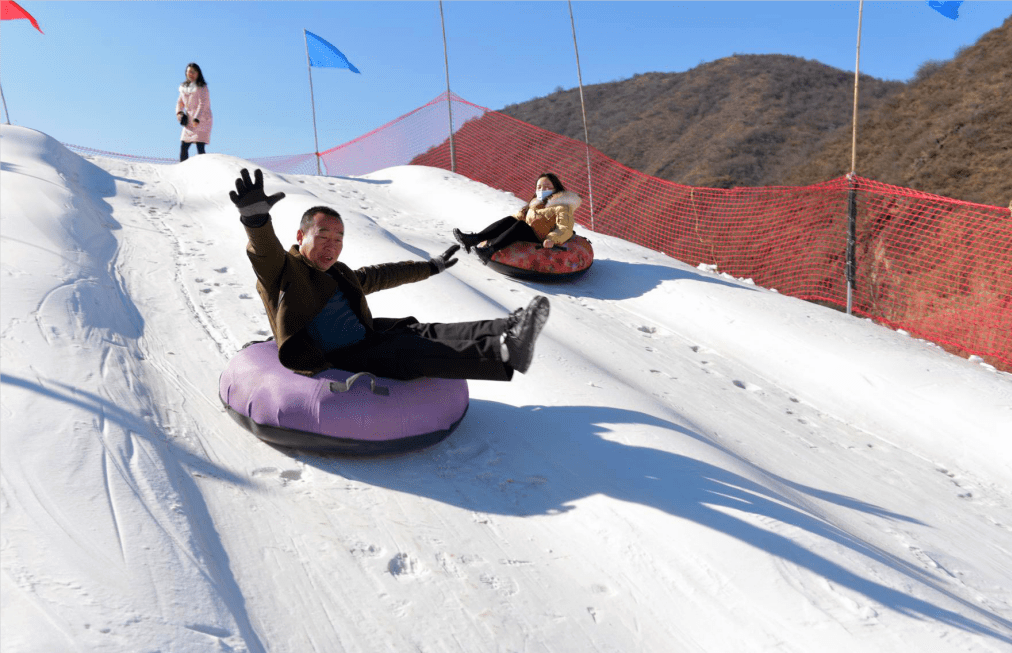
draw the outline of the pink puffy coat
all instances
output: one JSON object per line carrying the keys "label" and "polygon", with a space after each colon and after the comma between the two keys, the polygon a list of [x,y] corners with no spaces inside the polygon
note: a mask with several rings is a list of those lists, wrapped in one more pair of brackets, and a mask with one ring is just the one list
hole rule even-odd
{"label": "pink puffy coat", "polygon": [[[211,111],[209,91],[207,86],[199,86],[188,82],[180,85],[179,90],[180,94],[176,106],[176,112],[185,112],[189,118],[187,125],[182,128],[181,141],[192,143],[200,142],[209,143],[213,120]],[[199,124],[195,124],[195,120],[199,120]]]}

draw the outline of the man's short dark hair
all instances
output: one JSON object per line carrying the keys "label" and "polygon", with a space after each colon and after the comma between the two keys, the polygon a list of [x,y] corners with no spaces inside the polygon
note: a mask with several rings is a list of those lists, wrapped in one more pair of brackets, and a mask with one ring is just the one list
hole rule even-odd
{"label": "man's short dark hair", "polygon": [[318,206],[308,209],[303,215],[300,222],[300,230],[304,232],[308,231],[312,227],[314,216],[318,213],[322,213],[326,215],[338,219],[343,225],[343,220],[337,211],[327,206]]}

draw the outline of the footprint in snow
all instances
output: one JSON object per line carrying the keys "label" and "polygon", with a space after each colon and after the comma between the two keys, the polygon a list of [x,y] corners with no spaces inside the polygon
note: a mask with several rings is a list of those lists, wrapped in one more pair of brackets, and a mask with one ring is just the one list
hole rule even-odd
{"label": "footprint in snow", "polygon": [[759,386],[752,383],[738,380],[734,380],[733,383],[735,386],[753,393],[757,393],[762,392],[762,388]]}
{"label": "footprint in snow", "polygon": [[302,471],[297,469],[292,470],[286,470],[280,473],[279,477],[286,483],[290,481],[297,481],[302,479]]}
{"label": "footprint in snow", "polygon": [[489,589],[495,591],[500,597],[509,597],[519,593],[519,586],[512,580],[508,578],[502,578],[493,574],[488,573],[484,573],[479,576],[479,581]]}
{"label": "footprint in snow", "polygon": [[284,470],[279,473],[279,469],[275,467],[263,467],[252,470],[251,474],[253,476],[270,475],[277,474],[283,485],[287,485],[291,481],[297,481],[302,479],[302,471],[297,469],[289,470]]}
{"label": "footprint in snow", "polygon": [[388,564],[388,570],[395,578],[402,579],[417,577],[426,574],[426,570],[419,560],[403,552],[394,556]]}
{"label": "footprint in snow", "polygon": [[358,542],[349,550],[352,556],[356,558],[375,558],[383,555],[384,551],[382,547],[377,545]]}

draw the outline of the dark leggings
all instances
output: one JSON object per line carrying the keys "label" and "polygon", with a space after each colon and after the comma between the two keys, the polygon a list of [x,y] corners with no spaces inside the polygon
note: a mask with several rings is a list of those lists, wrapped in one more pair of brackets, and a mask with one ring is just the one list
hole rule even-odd
{"label": "dark leggings", "polygon": [[475,235],[479,242],[486,240],[493,251],[498,251],[518,241],[523,241],[537,243],[542,243],[543,239],[539,238],[534,230],[525,222],[508,215],[507,217],[493,223]]}
{"label": "dark leggings", "polygon": [[[400,321],[397,327],[371,334],[365,341],[330,352],[327,356],[329,362],[339,368],[351,372],[367,371],[382,377],[407,380],[421,377],[509,381],[513,376],[513,368],[501,360],[500,337],[506,329],[506,320],[500,319],[455,323],[420,323],[411,318]],[[391,321],[387,318],[377,318],[374,323],[379,326]]]}
{"label": "dark leggings", "polygon": [[[189,150],[191,143],[183,141],[181,141],[180,156],[180,162],[187,160],[189,155]],[[197,154],[200,155],[205,154],[205,147],[206,143],[200,142],[196,142],[197,150]]]}

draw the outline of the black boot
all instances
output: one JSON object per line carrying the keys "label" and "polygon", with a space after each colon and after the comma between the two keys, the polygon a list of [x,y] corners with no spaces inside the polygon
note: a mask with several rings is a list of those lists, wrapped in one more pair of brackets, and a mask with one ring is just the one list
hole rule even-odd
{"label": "black boot", "polygon": [[455,239],[464,249],[466,253],[470,254],[472,249],[482,240],[473,233],[465,233],[454,227],[453,231],[453,235]]}
{"label": "black boot", "polygon": [[475,247],[474,250],[476,254],[483,264],[487,265],[495,251],[492,247],[486,245],[482,247]]}
{"label": "black boot", "polygon": [[521,373],[526,373],[532,363],[535,343],[549,316],[550,308],[549,300],[545,297],[539,295],[534,298],[519,316],[519,320],[510,320],[513,316],[507,317],[508,322],[513,321],[512,325],[508,327],[501,338],[502,346],[507,354],[504,358],[513,369]]}
{"label": "black boot", "polygon": [[525,311],[525,307],[520,307],[511,312],[506,318],[506,330],[507,332],[515,328],[520,321]]}

